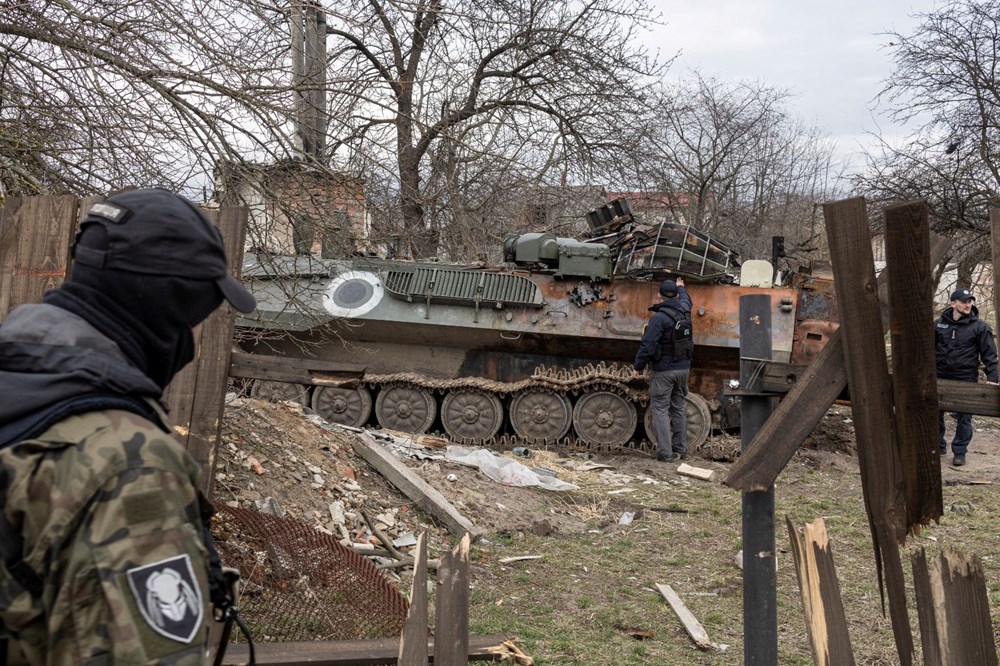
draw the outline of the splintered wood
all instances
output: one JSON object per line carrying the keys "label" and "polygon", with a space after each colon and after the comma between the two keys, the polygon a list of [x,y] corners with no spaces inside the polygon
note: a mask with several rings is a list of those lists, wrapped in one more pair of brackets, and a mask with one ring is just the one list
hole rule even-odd
{"label": "splintered wood", "polygon": [[849,636],[847,622],[825,524],[822,518],[806,524],[801,538],[790,519],[785,516],[791,544],[813,658],[816,666],[851,666],[855,664]]}

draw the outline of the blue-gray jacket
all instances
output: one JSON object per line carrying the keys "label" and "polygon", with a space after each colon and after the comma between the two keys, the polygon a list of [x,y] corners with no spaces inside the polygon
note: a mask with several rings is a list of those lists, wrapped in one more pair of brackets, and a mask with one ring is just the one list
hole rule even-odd
{"label": "blue-gray jacket", "polygon": [[648,364],[656,371],[691,369],[691,359],[673,361],[669,355],[665,354],[657,362],[655,355],[661,341],[669,341],[672,330],[675,321],[669,310],[674,309],[685,313],[689,318],[692,306],[692,300],[683,286],[678,285],[678,295],[674,298],[669,298],[649,308],[654,313],[650,319],[643,334],[633,367],[641,373]]}

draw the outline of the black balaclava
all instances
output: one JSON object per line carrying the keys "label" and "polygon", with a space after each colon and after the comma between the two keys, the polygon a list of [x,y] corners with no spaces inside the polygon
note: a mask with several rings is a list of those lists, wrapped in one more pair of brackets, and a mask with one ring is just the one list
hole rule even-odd
{"label": "black balaclava", "polygon": [[[81,317],[118,345],[128,359],[163,389],[167,386],[176,373],[194,358],[193,327],[200,323],[223,302],[223,294],[214,281],[144,274],[110,269],[99,269],[74,262],[68,280],[58,289],[47,293],[43,301],[67,310]],[[106,231],[102,225],[95,224],[86,227],[77,242],[79,246],[106,249],[108,244]]]}

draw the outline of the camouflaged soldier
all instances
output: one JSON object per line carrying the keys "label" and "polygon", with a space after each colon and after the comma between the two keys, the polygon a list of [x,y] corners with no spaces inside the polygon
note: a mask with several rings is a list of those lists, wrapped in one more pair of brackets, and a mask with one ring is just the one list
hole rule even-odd
{"label": "camouflaged soldier", "polygon": [[227,273],[221,234],[190,202],[166,190],[151,189],[127,192],[92,206],[77,236],[70,278],[58,289],[46,293],[42,304],[20,306],[0,326],[0,551],[0,618],[8,636],[10,663],[49,664],[200,664],[209,662],[211,617],[225,601],[218,559],[205,525],[212,509],[198,490],[198,467],[171,435],[172,429],[158,400],[173,376],[194,357],[193,329],[225,300],[244,313],[255,309],[254,297]]}

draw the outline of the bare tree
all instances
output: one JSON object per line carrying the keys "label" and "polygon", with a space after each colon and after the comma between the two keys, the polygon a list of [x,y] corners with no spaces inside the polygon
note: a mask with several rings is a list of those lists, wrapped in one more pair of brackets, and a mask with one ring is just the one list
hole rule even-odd
{"label": "bare tree", "polygon": [[288,108],[292,102],[285,65],[288,42],[282,10],[254,2],[216,1],[206,3],[105,0],[6,3],[0,18],[0,184],[5,195],[47,192],[91,193],[138,185],[205,186],[218,159],[275,159],[288,155]]}
{"label": "bare tree", "polygon": [[876,203],[916,198],[926,198],[934,231],[953,237],[952,254],[944,263],[957,262],[960,282],[968,285],[974,265],[989,257],[989,208],[1000,204],[1000,52],[1000,1],[959,0],[943,4],[932,12],[915,16],[920,20],[912,34],[887,33],[889,49],[893,52],[894,68],[879,97],[890,119],[916,127],[901,147],[884,140],[868,155],[866,171],[855,179],[855,185]]}
{"label": "bare tree", "polygon": [[820,256],[822,231],[816,224],[815,204],[832,196],[835,171],[832,146],[818,131],[799,122],[787,111],[788,93],[756,82],[725,83],[696,73],[692,78],[661,88],[645,123],[646,129],[635,170],[638,178],[647,190],[659,190],[668,198],[674,220],[714,234],[739,249],[745,258],[770,256],[770,235],[788,236],[787,250],[805,260]]}
{"label": "bare tree", "polygon": [[447,191],[454,202],[456,174],[481,160],[497,160],[516,165],[521,147],[500,142],[521,132],[534,146],[549,146],[561,161],[583,163],[605,150],[615,149],[617,119],[634,114],[645,86],[664,67],[631,40],[635,31],[650,24],[653,15],[644,0],[593,0],[584,3],[559,0],[531,0],[519,4],[501,0],[443,2],[439,0],[422,0],[412,3],[354,0],[339,5],[329,15],[331,89],[333,128],[333,151],[349,149],[351,154],[385,155],[395,166],[403,234],[409,238],[414,255],[423,256],[435,253],[443,217],[426,214],[429,207],[439,213],[450,207],[437,205],[435,197]]}

